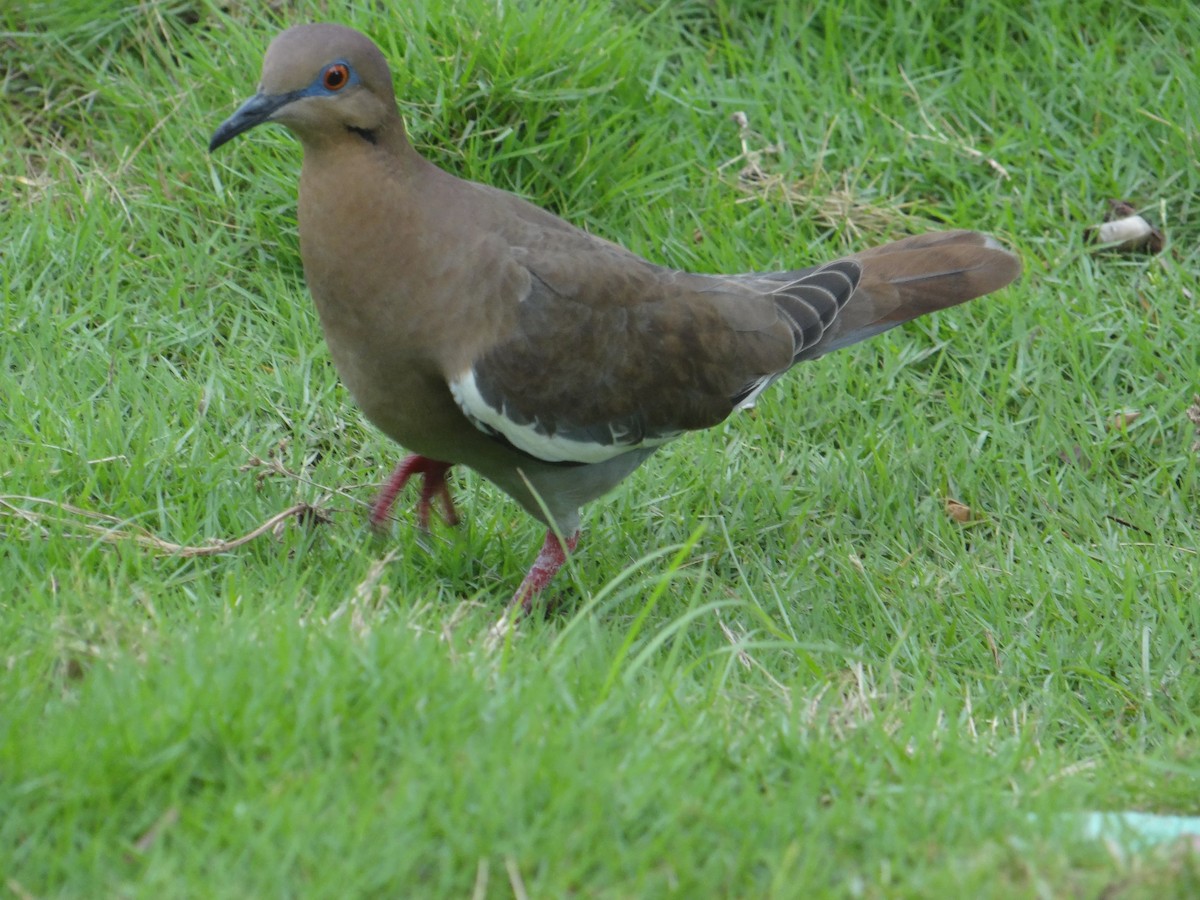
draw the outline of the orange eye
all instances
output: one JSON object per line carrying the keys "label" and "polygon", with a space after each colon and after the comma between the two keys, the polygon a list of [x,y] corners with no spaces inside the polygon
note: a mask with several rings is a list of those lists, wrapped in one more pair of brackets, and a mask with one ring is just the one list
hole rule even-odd
{"label": "orange eye", "polygon": [[337,91],[344,87],[349,81],[350,75],[348,67],[344,64],[338,63],[330,66],[324,71],[322,81],[325,88],[331,91]]}

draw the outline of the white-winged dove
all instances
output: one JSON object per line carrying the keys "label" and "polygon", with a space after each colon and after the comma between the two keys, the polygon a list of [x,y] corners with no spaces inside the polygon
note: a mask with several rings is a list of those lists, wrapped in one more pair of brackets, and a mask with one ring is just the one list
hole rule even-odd
{"label": "white-winged dove", "polygon": [[423,476],[417,518],[425,527],[433,501],[442,500],[449,521],[457,519],[445,480],[451,465],[465,465],[484,475],[549,527],[544,545],[512,601],[527,610],[577,544],[580,507],[614,487],[666,442],[690,430],[710,427],[748,405],[796,362],[813,359],[915,318],[997,290],[1020,274],[1020,261],[987,235],[961,230],[913,236],[816,267],[769,273],[702,275],[660,267],[502,190],[459,179],[420,157],[408,142],[385,58],[368,38],[344,26],[315,23],[280,33],[267,50],[258,91],[215,131],[210,151],[262,122],[278,122],[300,139],[303,149],[298,212],[304,270],[337,371],[371,422],[413,454],[398,465],[371,511],[374,523],[384,522],[398,492],[413,475]]}

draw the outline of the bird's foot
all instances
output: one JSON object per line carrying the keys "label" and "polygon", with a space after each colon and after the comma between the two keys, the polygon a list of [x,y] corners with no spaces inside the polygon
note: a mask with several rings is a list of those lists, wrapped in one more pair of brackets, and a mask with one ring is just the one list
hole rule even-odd
{"label": "bird's foot", "polygon": [[516,592],[509,606],[509,611],[514,612],[520,607],[520,615],[526,615],[531,611],[533,602],[545,589],[566,560],[567,554],[574,551],[578,543],[580,535],[578,531],[561,542],[553,530],[548,530],[545,541],[535,561]]}
{"label": "bird's foot", "polygon": [[386,523],[397,496],[414,475],[422,475],[422,485],[416,509],[417,524],[421,530],[428,531],[431,509],[435,498],[440,498],[444,507],[443,518],[452,527],[460,522],[446,480],[446,474],[453,464],[414,454],[406,457],[398,464],[383,487],[371,508],[370,522],[373,527],[380,528]]}

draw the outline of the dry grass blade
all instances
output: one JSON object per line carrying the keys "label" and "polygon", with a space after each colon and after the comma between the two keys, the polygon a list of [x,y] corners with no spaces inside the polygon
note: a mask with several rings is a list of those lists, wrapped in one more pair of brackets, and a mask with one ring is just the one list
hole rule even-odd
{"label": "dry grass blade", "polygon": [[[279,526],[290,519],[324,524],[331,520],[329,515],[317,506],[304,502],[297,503],[272,516],[250,531],[234,539],[214,539],[204,545],[184,545],[168,541],[143,531],[120,527],[124,523],[120,519],[50,499],[21,495],[0,495],[0,515],[6,515],[34,524],[54,522],[72,525],[83,529],[88,535],[110,543],[131,541],[145,548],[169,555],[187,558],[210,556],[231,552],[267,533],[275,533]],[[49,507],[48,511],[24,509],[14,504],[21,502],[39,504]]]}
{"label": "dry grass blade", "polygon": [[1189,420],[1195,427],[1197,436],[1197,440],[1193,443],[1191,450],[1196,453],[1200,453],[1200,395],[1194,395],[1192,403],[1188,408],[1186,413]]}
{"label": "dry grass blade", "polygon": [[487,859],[482,857],[478,860],[477,867],[476,876],[471,896],[473,900],[484,900],[487,895],[487,890],[489,878],[489,865]]}
{"label": "dry grass blade", "polygon": [[721,631],[730,644],[735,650],[738,660],[745,669],[756,669],[761,672],[779,693],[788,709],[792,708],[791,691],[784,685],[763,665],[746,651],[744,646],[746,635],[742,633],[736,633],[727,625],[718,612],[714,610]]}
{"label": "dry grass blade", "polygon": [[528,900],[528,893],[524,883],[516,860],[511,856],[505,858],[505,864],[509,877],[510,884],[515,900]]}
{"label": "dry grass blade", "polygon": [[179,812],[178,807],[171,806],[135,841],[134,848],[139,854],[144,854],[150,850],[162,834],[178,822],[179,818]]}
{"label": "dry grass blade", "polygon": [[384,572],[388,565],[396,559],[399,554],[398,550],[393,549],[372,564],[366,575],[356,588],[352,596],[340,604],[326,619],[326,623],[331,623],[342,617],[349,610],[351,614],[351,628],[360,638],[369,634],[370,628],[363,613],[364,608],[371,602],[373,596],[377,595],[380,601],[384,600],[388,593],[388,585],[379,585]]}
{"label": "dry grass blade", "polygon": [[[742,203],[777,195],[793,206],[801,208],[824,228],[848,232],[858,238],[865,236],[886,236],[911,225],[915,217],[909,210],[910,204],[869,202],[863,199],[863,191],[857,189],[850,173],[843,173],[837,182],[819,166],[807,176],[792,180],[764,165],[766,157],[781,155],[783,148],[782,144],[770,144],[751,128],[747,115],[740,112],[731,117],[739,127],[740,153],[716,167],[718,174],[739,164],[735,186],[749,196],[737,202]],[[823,159],[824,152],[815,155],[818,160]]]}
{"label": "dry grass blade", "polygon": [[984,162],[1005,181],[1011,180],[1011,176],[1007,169],[996,160],[969,144],[944,117],[940,118],[940,126],[932,120],[918,91],[905,70],[901,67],[899,71],[910,91],[921,118],[929,133],[925,134],[917,134],[905,128],[893,119],[885,115],[884,117],[911,138],[929,141],[951,147],[969,158]]}

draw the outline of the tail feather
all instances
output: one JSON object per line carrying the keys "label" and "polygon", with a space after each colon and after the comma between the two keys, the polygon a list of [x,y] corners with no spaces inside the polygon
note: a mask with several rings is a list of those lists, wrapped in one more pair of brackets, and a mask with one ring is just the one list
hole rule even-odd
{"label": "tail feather", "polygon": [[923,315],[945,309],[998,290],[1017,278],[1021,272],[1020,260],[988,235],[969,231],[949,231],[916,235],[853,255],[862,266],[863,272],[857,288],[832,325],[815,345],[803,351],[796,359],[812,359],[868,338]]}

